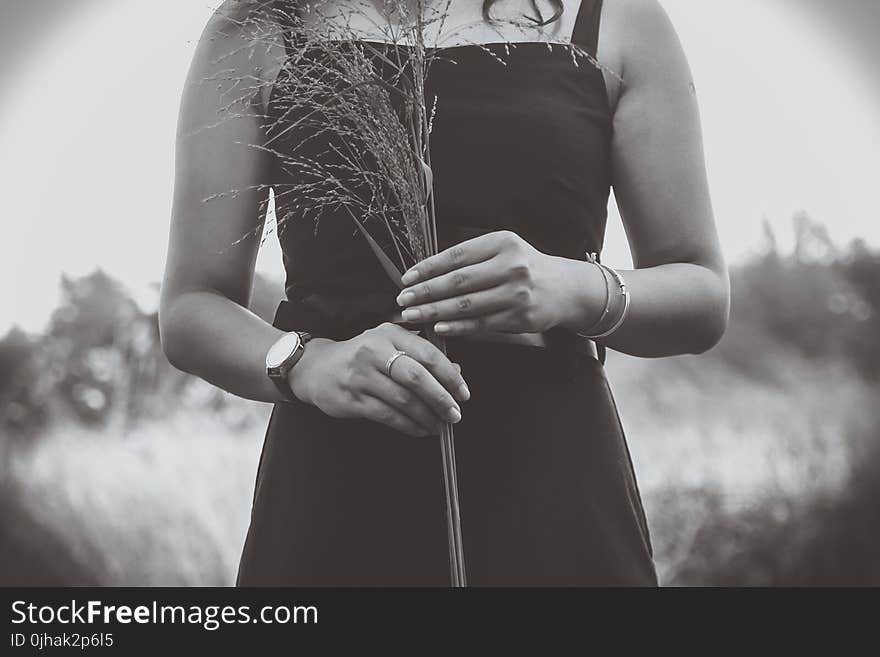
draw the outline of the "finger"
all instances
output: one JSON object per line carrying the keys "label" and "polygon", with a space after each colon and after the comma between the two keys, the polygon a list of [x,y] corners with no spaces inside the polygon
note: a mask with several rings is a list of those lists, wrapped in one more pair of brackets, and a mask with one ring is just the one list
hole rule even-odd
{"label": "finger", "polygon": [[438,322],[433,328],[438,334],[446,336],[479,335],[490,333],[522,333],[523,331],[516,326],[509,313],[501,313],[490,314],[475,318],[470,318]]}
{"label": "finger", "polygon": [[392,379],[414,392],[439,416],[445,421],[455,423],[461,419],[461,408],[449,392],[419,361],[412,357],[405,356],[395,360],[390,373]]}
{"label": "finger", "polygon": [[405,285],[409,285],[441,275],[464,266],[478,263],[488,259],[497,254],[502,241],[499,239],[498,232],[492,232],[469,239],[454,245],[417,263],[402,275],[401,282]]}
{"label": "finger", "polygon": [[466,293],[494,287],[501,284],[507,280],[507,276],[496,264],[499,260],[491,257],[490,259],[473,265],[469,265],[438,276],[401,290],[397,298],[398,304],[402,306],[412,306],[453,297]]}
{"label": "finger", "polygon": [[396,348],[405,351],[422,364],[441,385],[459,401],[466,401],[470,396],[470,392],[462,375],[460,368],[456,369],[452,364],[447,355],[425,338],[403,331],[394,335],[392,339]]}
{"label": "finger", "polygon": [[417,322],[432,322],[477,317],[501,311],[510,308],[515,305],[516,301],[511,295],[510,286],[500,285],[493,288],[466,294],[452,298],[411,307],[404,310],[401,317],[406,321]]}
{"label": "finger", "polygon": [[383,400],[368,394],[364,392],[363,399],[358,404],[356,410],[362,417],[385,425],[412,436],[417,437],[424,437],[435,433],[427,430],[419,424]]}
{"label": "finger", "polygon": [[[370,382],[369,394],[384,401],[412,420],[431,434],[438,430],[438,423],[445,421],[414,392],[398,383],[384,374],[377,371],[374,378]],[[397,359],[391,368],[396,367]]]}

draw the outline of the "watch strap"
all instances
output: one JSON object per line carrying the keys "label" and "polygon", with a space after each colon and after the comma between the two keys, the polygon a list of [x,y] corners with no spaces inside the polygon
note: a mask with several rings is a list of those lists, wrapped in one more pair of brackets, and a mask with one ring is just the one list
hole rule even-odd
{"label": "watch strap", "polygon": [[293,393],[287,381],[286,377],[269,377],[270,379],[282,395],[287,402],[298,402],[299,400]]}

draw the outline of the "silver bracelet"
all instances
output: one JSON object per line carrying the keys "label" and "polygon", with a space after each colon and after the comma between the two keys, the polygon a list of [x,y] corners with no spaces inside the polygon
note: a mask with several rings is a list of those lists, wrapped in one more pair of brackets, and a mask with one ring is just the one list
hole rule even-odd
{"label": "silver bracelet", "polygon": [[588,331],[584,332],[575,332],[578,336],[590,339],[590,334],[598,329],[602,324],[610,310],[610,283],[607,275],[604,269],[597,261],[595,253],[587,253],[587,262],[591,263],[597,266],[603,277],[605,284],[605,301],[603,310],[596,322],[592,325]]}
{"label": "silver bracelet", "polygon": [[[579,336],[594,340],[597,340],[608,337],[620,328],[627,314],[630,303],[630,295],[623,277],[614,269],[595,260],[593,255],[592,259],[603,271],[603,276],[605,271],[609,272],[615,279],[618,285],[624,301],[621,313],[610,328],[598,334],[588,334],[578,333]],[[609,309],[606,303],[606,311],[603,315],[603,320]],[[592,328],[597,328],[599,324]]]}
{"label": "silver bracelet", "polygon": [[606,331],[592,338],[596,340],[608,337],[618,330],[622,324],[627,314],[630,303],[630,294],[620,273],[606,265],[602,265],[615,277],[619,284],[621,294],[623,295],[624,301],[623,307],[619,316],[613,325]]}

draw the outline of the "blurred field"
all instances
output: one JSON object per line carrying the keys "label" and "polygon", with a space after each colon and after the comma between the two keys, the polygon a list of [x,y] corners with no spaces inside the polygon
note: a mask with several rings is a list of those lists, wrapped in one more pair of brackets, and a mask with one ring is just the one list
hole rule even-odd
{"label": "blurred field", "polygon": [[[840,251],[826,240],[821,228],[800,217],[801,236],[794,254],[779,254],[770,240],[764,254],[734,270],[734,322],[721,344],[707,355],[649,361],[610,353],[607,368],[631,448],[649,518],[661,582],[666,584],[774,585],[880,584],[880,422],[877,405],[880,368],[880,256],[857,242]],[[171,369],[159,353],[154,314],[139,308],[113,280],[97,271],[92,277],[63,282],[64,298],[45,336],[10,333],[0,344],[0,487],[2,584],[199,585],[232,584],[247,524],[254,477],[269,407],[240,400]],[[271,313],[279,289],[263,280],[255,291],[255,309],[266,317]]]}
{"label": "blurred field", "polygon": [[[777,364],[786,374],[784,383],[773,385],[752,381],[694,357],[644,364],[618,356],[608,367],[635,462],[651,526],[661,582],[680,584],[798,584],[827,577],[827,583],[860,583],[846,552],[807,555],[808,550],[826,550],[820,543],[831,538],[832,527],[818,509],[828,504],[844,507],[852,497],[866,494],[853,482],[877,440],[876,388],[861,384],[846,368],[818,368],[805,360],[780,360]],[[865,511],[875,518],[849,518],[851,538],[862,534],[880,549],[880,502],[865,498]],[[833,561],[831,574],[819,573],[819,556]],[[874,569],[874,583],[880,582],[880,570]],[[870,464],[878,471],[877,453]]]}
{"label": "blurred field", "polygon": [[56,430],[28,449],[18,450],[10,460],[7,473],[15,492],[11,509],[4,495],[4,526],[13,529],[4,542],[7,579],[44,584],[147,585],[223,585],[232,583],[247,524],[248,507],[258,455],[257,431],[245,438],[213,418],[201,415],[179,416],[149,423],[128,432],[122,440],[116,432],[88,432],[80,430]]}

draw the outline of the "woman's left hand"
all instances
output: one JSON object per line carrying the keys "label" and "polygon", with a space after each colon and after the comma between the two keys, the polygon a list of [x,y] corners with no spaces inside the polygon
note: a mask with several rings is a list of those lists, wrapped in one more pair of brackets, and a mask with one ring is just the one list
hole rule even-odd
{"label": "woman's left hand", "polygon": [[402,283],[407,286],[396,299],[403,308],[403,320],[414,322],[435,322],[435,332],[445,335],[460,335],[490,332],[513,333],[535,333],[544,331],[562,322],[570,301],[565,285],[572,279],[571,266],[578,261],[542,253],[514,232],[501,229],[464,241],[419,262],[402,275]]}

